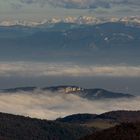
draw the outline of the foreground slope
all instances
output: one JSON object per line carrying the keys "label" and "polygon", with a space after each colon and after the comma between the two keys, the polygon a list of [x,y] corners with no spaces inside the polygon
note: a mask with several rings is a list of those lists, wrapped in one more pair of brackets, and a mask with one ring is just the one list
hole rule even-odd
{"label": "foreground slope", "polygon": [[91,133],[91,130],[85,127],[80,126],[78,125],[64,124],[59,122],[42,120],[36,119],[32,119],[28,117],[25,117],[13,115],[8,114],[0,113],[0,140],[65,140],[63,139],[71,140],[75,140],[81,137]]}
{"label": "foreground slope", "polygon": [[77,139],[86,140],[139,140],[140,136],[140,111],[111,111],[113,112],[104,113],[99,115],[93,114],[80,114],[68,116],[64,118],[51,121],[37,119],[26,117],[1,113],[0,114],[0,140],[79,140]]}
{"label": "foreground slope", "polygon": [[74,114],[69,116],[65,116],[67,117],[57,119],[57,121],[65,123],[76,124],[82,124],[80,125],[84,126],[92,128],[96,128],[96,130],[101,130],[116,126],[117,125],[123,123],[134,122],[132,123],[140,122],[140,111],[126,111],[120,110],[122,111],[115,111],[107,112],[102,114],[96,115],[98,114]]}
{"label": "foreground slope", "polygon": [[136,123],[123,123],[120,125],[116,126],[113,128],[112,128],[98,132],[95,133],[91,135],[85,137],[79,140],[139,140],[140,138],[140,121],[138,124],[138,122]]}

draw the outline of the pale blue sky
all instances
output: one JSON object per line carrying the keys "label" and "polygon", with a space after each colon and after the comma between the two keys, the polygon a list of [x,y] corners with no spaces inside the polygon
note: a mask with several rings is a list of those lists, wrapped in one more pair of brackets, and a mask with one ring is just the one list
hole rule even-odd
{"label": "pale blue sky", "polygon": [[[31,20],[42,19],[51,17],[78,16],[84,15],[97,16],[126,16],[130,15],[135,16],[139,15],[140,10],[140,1],[138,0],[111,0],[76,0],[76,2],[72,0],[23,0],[0,0],[0,20],[7,19],[33,19]],[[80,3],[83,2],[82,4]]]}

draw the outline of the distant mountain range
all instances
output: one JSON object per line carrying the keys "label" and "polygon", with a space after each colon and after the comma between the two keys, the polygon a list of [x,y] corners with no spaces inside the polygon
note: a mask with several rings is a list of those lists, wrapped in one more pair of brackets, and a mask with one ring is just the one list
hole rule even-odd
{"label": "distant mountain range", "polygon": [[62,18],[57,18],[45,19],[41,21],[35,21],[19,20],[4,20],[0,22],[0,26],[16,26],[14,25],[26,26],[33,27],[38,26],[54,24],[59,23],[66,23],[83,24],[99,24],[109,22],[120,22],[125,23],[129,25],[140,25],[140,17],[133,16],[129,17],[125,17],[119,18],[115,17],[109,18],[100,17],[86,16],[80,16],[78,17],[68,17],[64,18],[60,19]]}
{"label": "distant mountain range", "polygon": [[67,94],[74,94],[84,98],[86,98],[90,100],[98,99],[109,98],[129,98],[134,97],[133,95],[121,93],[117,93],[109,91],[102,89],[85,89],[80,87],[74,86],[58,86],[54,87],[51,87],[43,88],[43,90],[49,90],[53,92],[63,92]]}
{"label": "distant mountain range", "polygon": [[1,92],[9,93],[22,92],[22,91],[27,92],[33,92],[35,90],[39,89],[39,90],[48,91],[56,93],[73,94],[79,96],[83,98],[85,98],[89,100],[104,99],[108,99],[125,98],[130,98],[134,97],[134,96],[130,94],[118,93],[109,91],[102,89],[87,89],[75,86],[55,86],[53,87],[48,87],[42,88],[38,89],[40,88],[34,87],[23,87],[7,89],[1,90]]}
{"label": "distant mountain range", "polygon": [[11,61],[14,60],[23,61],[27,60],[32,61],[40,60],[46,61],[65,62],[63,61],[70,62],[86,63],[99,64],[118,64],[122,63],[129,64],[139,64],[140,56],[139,54],[140,50],[139,43],[140,45],[140,28],[136,26],[127,26],[126,24],[118,22],[109,22],[95,25],[79,25],[72,23],[57,23],[53,25],[48,26],[29,28],[31,27],[18,26],[6,27],[0,26],[0,43],[1,41],[0,50],[0,60],[7,60]]}

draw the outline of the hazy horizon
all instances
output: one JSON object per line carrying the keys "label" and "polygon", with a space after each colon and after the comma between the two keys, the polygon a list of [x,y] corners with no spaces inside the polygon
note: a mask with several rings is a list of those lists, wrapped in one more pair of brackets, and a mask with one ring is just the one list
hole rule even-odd
{"label": "hazy horizon", "polygon": [[0,11],[1,15],[0,20],[7,19],[22,19],[41,20],[45,18],[55,17],[59,17],[74,16],[84,16],[82,15],[89,16],[102,16],[107,17],[114,16],[118,17],[127,16],[138,16],[140,11],[139,6],[140,4],[138,0],[119,0],[118,2],[114,0],[104,1],[106,0],[99,0],[101,1],[95,0],[75,0],[77,1],[71,0],[23,0],[1,0],[0,3]]}

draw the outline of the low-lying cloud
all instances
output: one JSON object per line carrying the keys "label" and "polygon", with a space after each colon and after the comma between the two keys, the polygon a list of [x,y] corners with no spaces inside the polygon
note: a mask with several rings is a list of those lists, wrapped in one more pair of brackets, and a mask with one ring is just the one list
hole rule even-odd
{"label": "low-lying cloud", "polygon": [[103,113],[108,111],[117,110],[139,110],[140,106],[140,98],[126,99],[117,99],[106,100],[90,101],[86,99],[81,98],[75,95],[58,93],[53,93],[45,91],[35,90],[37,91],[32,92],[28,92],[8,93],[0,93],[0,112],[4,112],[9,113],[21,115],[33,117],[47,119],[54,119],[59,117],[63,117],[71,114],[80,113]]}
{"label": "low-lying cloud", "polygon": [[96,65],[81,65],[68,63],[64,64],[47,63],[35,62],[8,62],[1,62],[0,65],[0,77],[13,77],[11,76],[20,77],[38,77],[57,76],[78,77],[84,77],[103,76],[122,77],[140,77],[140,66],[136,66],[116,65],[115,66],[111,65],[106,66],[100,65],[102,66]]}
{"label": "low-lying cloud", "polygon": [[99,7],[106,8],[111,8],[113,6],[130,6],[128,7],[135,6],[140,6],[140,1],[138,0],[19,0],[23,3],[32,4],[32,3],[36,3],[41,4],[41,5],[50,3],[51,5],[56,6],[68,8],[72,8],[85,9],[95,9]]}

